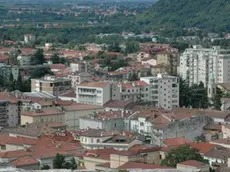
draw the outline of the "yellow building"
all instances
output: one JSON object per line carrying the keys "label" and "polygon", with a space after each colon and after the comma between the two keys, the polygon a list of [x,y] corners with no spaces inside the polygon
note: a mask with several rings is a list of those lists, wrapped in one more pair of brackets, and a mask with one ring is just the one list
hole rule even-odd
{"label": "yellow building", "polygon": [[170,71],[169,71],[172,75],[177,73],[178,56],[177,54],[173,54],[169,52],[161,52],[156,55],[157,59],[157,65],[162,64],[163,64],[169,67]]}
{"label": "yellow building", "polygon": [[59,122],[64,123],[65,121],[64,112],[62,112],[59,110],[55,108],[56,109],[47,109],[39,111],[31,112],[26,112],[22,113],[21,118],[21,125],[24,125],[28,123],[32,123],[47,122]]}

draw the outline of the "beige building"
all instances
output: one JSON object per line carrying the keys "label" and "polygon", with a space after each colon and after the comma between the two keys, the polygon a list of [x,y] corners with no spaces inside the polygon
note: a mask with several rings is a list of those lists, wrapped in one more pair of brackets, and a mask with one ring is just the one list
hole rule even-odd
{"label": "beige building", "polygon": [[170,73],[168,74],[175,75],[177,74],[178,59],[179,59],[177,54],[173,54],[169,52],[161,52],[157,54],[157,64],[164,64],[169,67],[169,71]]}
{"label": "beige building", "polygon": [[21,116],[21,125],[24,125],[28,123],[32,123],[49,122],[59,122],[64,123],[65,121],[65,119],[64,112],[62,112],[57,109],[47,109],[45,110],[40,110],[32,112],[23,112]]}
{"label": "beige building", "polygon": [[222,125],[222,129],[221,127],[223,135],[223,139],[230,138],[230,125],[228,124]]}
{"label": "beige building", "polygon": [[45,92],[51,94],[55,96],[57,96],[71,89],[71,81],[70,79],[58,78],[54,76],[48,75],[45,76],[45,77],[38,79],[31,79],[31,92]]}

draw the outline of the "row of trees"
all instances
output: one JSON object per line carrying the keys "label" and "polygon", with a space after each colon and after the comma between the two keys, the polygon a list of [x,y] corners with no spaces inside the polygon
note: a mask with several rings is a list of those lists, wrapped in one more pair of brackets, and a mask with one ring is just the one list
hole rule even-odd
{"label": "row of trees", "polygon": [[212,103],[209,101],[207,93],[207,88],[205,88],[203,83],[201,81],[199,85],[195,84],[191,86],[189,86],[188,82],[187,82],[181,78],[179,80],[179,92],[180,98],[179,103],[180,107],[185,107],[200,108],[205,109],[209,107],[212,107],[218,110],[220,110],[221,106],[221,98],[226,97],[228,97],[228,95],[225,95],[217,86],[216,90],[216,93],[212,100],[211,99]]}

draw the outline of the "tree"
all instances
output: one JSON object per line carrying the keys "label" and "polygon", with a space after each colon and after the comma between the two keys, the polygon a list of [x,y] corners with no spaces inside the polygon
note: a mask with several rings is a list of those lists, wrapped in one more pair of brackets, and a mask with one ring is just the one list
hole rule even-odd
{"label": "tree", "polygon": [[66,64],[67,62],[68,61],[64,58],[59,57],[57,54],[54,54],[51,58],[51,60],[53,64],[57,64],[61,63],[62,64]]}
{"label": "tree", "polygon": [[60,61],[60,57],[56,54],[54,54],[51,58],[52,63],[54,64],[58,64]]}
{"label": "tree", "polygon": [[43,165],[41,168],[41,170],[49,170],[50,168],[50,166],[48,165]]}
{"label": "tree", "polygon": [[139,43],[135,42],[127,42],[125,46],[125,54],[128,54],[138,52],[140,48],[139,45]]}
{"label": "tree", "polygon": [[222,90],[217,87],[216,89],[216,93],[213,98],[212,100],[213,104],[213,107],[218,110],[222,109],[221,108],[222,103],[221,102],[221,98],[223,98],[225,96],[223,92],[221,91]]}
{"label": "tree", "polygon": [[50,69],[51,68],[44,67],[42,68],[40,68],[33,71],[30,76],[32,78],[40,78],[47,74],[52,74],[52,73]]}
{"label": "tree", "polygon": [[111,52],[120,52],[121,50],[121,49],[118,42],[116,42],[114,43],[110,45],[109,45],[107,50]]}
{"label": "tree", "polygon": [[191,90],[190,90],[188,82],[180,77],[179,78],[179,97],[180,95],[179,99],[179,103],[180,107],[189,107],[190,103],[189,99],[191,92]]}
{"label": "tree", "polygon": [[33,64],[43,64],[45,61],[43,51],[42,49],[38,49],[35,53],[32,58],[33,60]]}
{"label": "tree", "polygon": [[65,160],[65,156],[58,153],[54,159],[53,160],[53,168],[56,169],[63,169],[64,168],[66,163]]}
{"label": "tree", "polygon": [[70,169],[75,170],[73,169],[77,169],[77,165],[75,159],[73,158],[71,158],[70,167]]}
{"label": "tree", "polygon": [[183,145],[179,147],[170,151],[166,156],[164,160],[162,160],[161,165],[163,165],[171,167],[176,167],[177,164],[188,160],[193,160],[200,161],[206,163],[208,163],[208,161],[203,158],[200,154],[198,150],[194,148],[190,148],[190,146],[188,145]]}

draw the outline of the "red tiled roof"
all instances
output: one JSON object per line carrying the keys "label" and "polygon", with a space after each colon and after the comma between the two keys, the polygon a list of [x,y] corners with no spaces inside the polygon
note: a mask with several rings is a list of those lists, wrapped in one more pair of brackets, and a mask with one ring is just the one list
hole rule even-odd
{"label": "red tiled roof", "polygon": [[0,158],[14,158],[27,156],[31,155],[31,152],[23,150],[16,150],[14,151],[0,152]]}
{"label": "red tiled roof", "polygon": [[18,167],[22,166],[29,165],[39,164],[39,161],[35,158],[28,156],[24,156],[26,157],[21,157],[11,162],[10,163],[10,164],[15,166]]}
{"label": "red tiled roof", "polygon": [[9,60],[9,59],[8,55],[0,55],[0,61],[5,61]]}
{"label": "red tiled roof", "polygon": [[85,157],[91,157],[99,159],[109,160],[110,158],[110,154],[116,154],[118,151],[119,153],[119,151],[112,148],[106,148],[106,149],[90,150],[86,153]]}
{"label": "red tiled roof", "polygon": [[4,135],[0,135],[0,144],[3,145],[7,144],[18,145],[35,145],[37,141],[37,139],[28,138],[22,137],[15,137]]}
{"label": "red tiled roof", "polygon": [[185,161],[178,164],[189,166],[195,167],[199,167],[207,165],[207,164],[204,163],[199,161],[193,160],[189,160]]}
{"label": "red tiled roof", "polygon": [[52,69],[63,69],[67,67],[66,65],[62,64],[52,64],[48,66]]}
{"label": "red tiled roof", "polygon": [[117,168],[120,169],[171,169],[173,168],[167,167],[166,167],[154,164],[148,164],[133,162],[128,162],[124,164]]}
{"label": "red tiled roof", "polygon": [[162,142],[167,146],[179,146],[185,144],[187,144],[192,143],[190,141],[182,137],[180,138],[172,138],[166,139]]}
{"label": "red tiled roof", "polygon": [[194,143],[189,143],[189,144],[191,148],[195,148],[199,150],[199,152],[203,154],[208,152],[216,147],[216,145],[204,142],[192,142]]}
{"label": "red tiled roof", "polygon": [[117,108],[124,108],[130,104],[131,102],[130,101],[116,100],[112,100],[103,105],[106,107]]}

